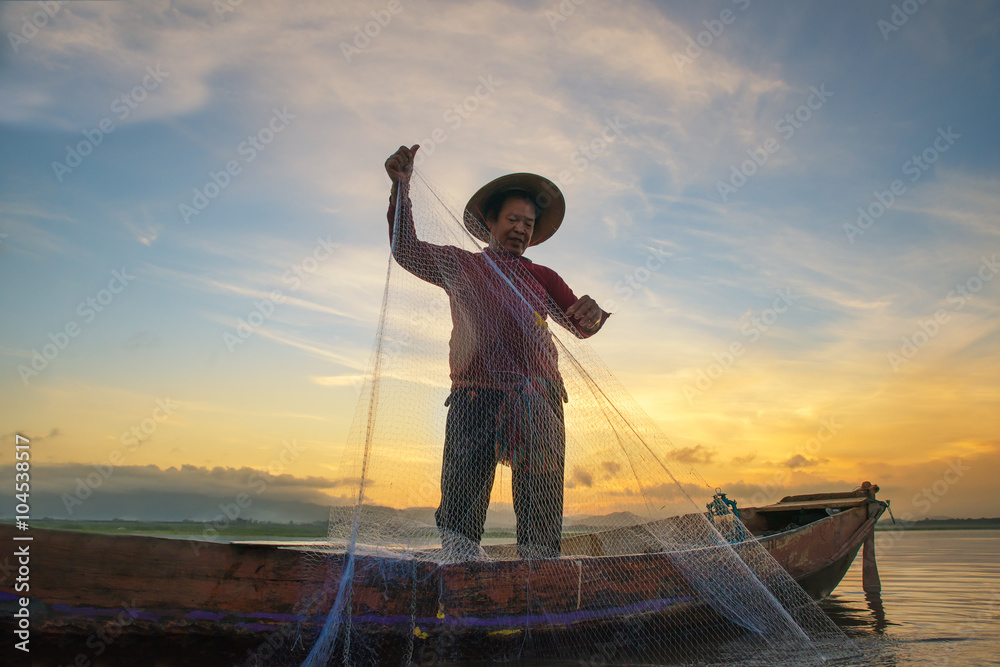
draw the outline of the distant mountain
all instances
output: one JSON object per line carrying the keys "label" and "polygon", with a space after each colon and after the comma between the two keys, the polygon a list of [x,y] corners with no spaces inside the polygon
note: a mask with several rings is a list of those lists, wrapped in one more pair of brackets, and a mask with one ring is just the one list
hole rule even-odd
{"label": "distant mountain", "polygon": [[31,517],[81,520],[109,520],[117,518],[140,521],[190,521],[206,522],[206,527],[238,518],[250,520],[285,523],[291,521],[304,523],[329,520],[331,507],[300,501],[269,498],[265,496],[253,498],[249,505],[240,508],[235,502],[235,498],[222,498],[193,493],[143,490],[125,493],[102,493],[99,489],[79,504],[67,504],[61,495],[42,491],[31,493]]}
{"label": "distant mountain", "polygon": [[605,515],[575,515],[564,517],[563,525],[567,527],[588,526],[602,528],[606,528],[640,524],[646,522],[638,516],[630,512],[624,512],[615,512]]}
{"label": "distant mountain", "polygon": [[[203,522],[207,531],[213,527],[218,529],[237,519],[249,521],[280,523],[309,523],[328,520],[351,521],[354,506],[329,506],[302,501],[271,498],[266,495],[251,498],[251,502],[244,507],[237,506],[234,496],[222,498],[187,492],[142,490],[114,493],[98,490],[81,502],[67,505],[66,496],[44,491],[32,492],[31,517],[75,520],[186,521]],[[436,531],[435,507],[417,507],[397,509],[376,505],[366,505],[363,510],[363,521],[367,526],[380,525],[389,530],[411,530],[415,524]],[[616,512],[606,515],[572,515],[564,518],[564,526],[568,528],[590,527],[600,529],[641,523],[640,517],[628,512]],[[486,531],[512,531],[517,523],[510,503],[495,503],[487,512]],[[4,507],[3,518],[13,519],[8,507]]]}
{"label": "distant mountain", "polygon": [[407,508],[399,511],[404,517],[412,521],[429,525],[436,525],[434,514],[437,508],[429,507],[416,507],[414,508]]}

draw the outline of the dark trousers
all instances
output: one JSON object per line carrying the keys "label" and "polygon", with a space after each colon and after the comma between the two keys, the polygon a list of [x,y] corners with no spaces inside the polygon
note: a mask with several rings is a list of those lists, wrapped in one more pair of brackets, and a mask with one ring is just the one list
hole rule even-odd
{"label": "dark trousers", "polygon": [[[452,535],[468,541],[467,546],[478,546],[481,540],[497,465],[497,438],[501,437],[501,405],[507,392],[503,390],[480,388],[456,388],[450,396],[441,482],[441,503],[435,514],[438,529],[446,536]],[[516,516],[518,552],[521,557],[552,557],[560,555],[563,502],[563,467],[565,443],[562,383],[549,382],[547,395],[539,405],[553,412],[546,421],[549,427],[523,433],[525,448],[545,447],[558,452],[558,464],[554,470],[532,470],[529,465],[512,464],[513,507]]]}

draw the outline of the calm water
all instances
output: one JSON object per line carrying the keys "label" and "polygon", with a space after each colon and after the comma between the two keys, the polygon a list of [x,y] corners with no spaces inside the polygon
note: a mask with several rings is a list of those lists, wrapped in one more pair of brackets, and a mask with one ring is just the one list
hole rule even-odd
{"label": "calm water", "polygon": [[822,603],[823,608],[848,635],[857,640],[868,657],[868,664],[880,666],[924,665],[959,666],[1000,665],[1000,530],[970,531],[911,531],[900,533],[894,545],[890,534],[876,533],[876,550],[882,584],[881,595],[867,598],[861,589],[861,553],[833,596]]}
{"label": "calm water", "polygon": [[[821,603],[821,607],[847,635],[855,641],[865,657],[856,664],[883,667],[930,665],[954,667],[1000,665],[1000,530],[910,531],[894,534],[880,533],[876,534],[876,553],[882,585],[881,595],[866,596],[861,585],[861,552],[833,595]],[[558,663],[526,662],[522,665],[561,665],[580,664],[567,661]],[[794,662],[776,663],[773,667],[797,667]],[[739,667],[741,662],[727,663]]]}

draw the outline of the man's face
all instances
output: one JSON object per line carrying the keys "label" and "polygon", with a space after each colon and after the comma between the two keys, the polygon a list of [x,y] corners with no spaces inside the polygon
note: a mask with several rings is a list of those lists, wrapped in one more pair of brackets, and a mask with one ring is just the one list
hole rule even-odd
{"label": "man's face", "polygon": [[510,253],[520,257],[529,245],[535,222],[535,209],[529,201],[519,198],[512,198],[506,200],[495,221],[488,222],[490,230],[497,243]]}

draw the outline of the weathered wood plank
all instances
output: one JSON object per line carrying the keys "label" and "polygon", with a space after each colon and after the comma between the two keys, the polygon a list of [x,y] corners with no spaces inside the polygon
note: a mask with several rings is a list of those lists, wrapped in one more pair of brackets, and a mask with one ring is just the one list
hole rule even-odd
{"label": "weathered wood plank", "polygon": [[835,509],[842,509],[861,506],[865,505],[869,500],[865,497],[850,497],[852,498],[830,499],[821,499],[797,501],[782,501],[776,504],[765,506],[755,508],[758,513],[779,512],[799,510],[822,509],[828,508]]}

